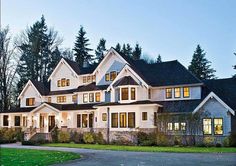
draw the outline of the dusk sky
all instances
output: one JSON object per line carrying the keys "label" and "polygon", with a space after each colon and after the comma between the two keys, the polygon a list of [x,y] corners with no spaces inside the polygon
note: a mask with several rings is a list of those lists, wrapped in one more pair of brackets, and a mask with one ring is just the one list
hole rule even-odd
{"label": "dusk sky", "polygon": [[236,50],[236,0],[177,0],[164,0],[160,1],[156,0],[87,0],[20,0],[2,0],[2,10],[1,14],[3,26],[9,25],[11,34],[13,36],[19,35],[26,27],[32,25],[35,21],[39,20],[42,14],[45,16],[47,25],[54,28],[64,40],[63,47],[72,48],[78,31],[82,24],[87,32],[87,36],[90,40],[91,48],[95,49],[98,43],[99,39],[103,37],[107,40],[107,48],[115,46],[117,42],[124,43],[129,43],[133,46],[138,42],[141,46],[144,53],[155,59],[159,53],[164,61],[174,60],[178,60],[187,67],[191,60],[193,53],[198,43],[207,52],[206,56],[208,60],[212,61],[212,65],[216,70],[216,76],[220,78],[231,77],[235,72],[232,67],[236,62],[236,58],[233,54]]}

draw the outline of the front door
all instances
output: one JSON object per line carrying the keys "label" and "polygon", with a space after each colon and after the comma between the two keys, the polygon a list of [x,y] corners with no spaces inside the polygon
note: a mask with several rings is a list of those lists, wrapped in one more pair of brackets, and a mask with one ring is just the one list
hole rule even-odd
{"label": "front door", "polygon": [[55,116],[50,116],[48,117],[48,121],[49,125],[48,123],[49,128],[49,132],[51,132],[51,131],[55,126]]}

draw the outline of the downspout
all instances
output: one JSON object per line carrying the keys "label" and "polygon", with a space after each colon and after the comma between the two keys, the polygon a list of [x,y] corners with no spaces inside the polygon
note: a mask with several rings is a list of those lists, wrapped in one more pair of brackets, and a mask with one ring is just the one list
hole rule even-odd
{"label": "downspout", "polygon": [[109,145],[110,141],[110,109],[111,108],[107,107],[107,142]]}

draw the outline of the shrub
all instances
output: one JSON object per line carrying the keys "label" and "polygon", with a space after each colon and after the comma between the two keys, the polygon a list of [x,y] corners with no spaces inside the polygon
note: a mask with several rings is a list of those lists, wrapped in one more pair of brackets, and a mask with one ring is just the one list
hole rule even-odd
{"label": "shrub", "polygon": [[4,140],[9,141],[9,143],[15,140],[16,134],[16,132],[11,128],[9,129],[8,129],[4,132],[3,136]]}
{"label": "shrub", "polygon": [[174,136],[174,145],[181,145],[182,143],[182,141],[181,136]]}
{"label": "shrub", "polygon": [[137,143],[138,145],[142,145],[144,142],[148,140],[148,134],[144,132],[138,132],[137,135]]}
{"label": "shrub", "polygon": [[129,140],[122,137],[120,137],[116,139],[111,141],[111,144],[118,145],[134,145],[134,143]]}
{"label": "shrub", "polygon": [[216,145],[214,146],[218,147],[222,147],[221,143],[216,143]]}
{"label": "shrub", "polygon": [[58,143],[56,142],[58,142],[58,138],[59,132],[57,125],[54,130],[53,130],[51,134],[52,138],[52,142]]}
{"label": "shrub", "polygon": [[105,139],[104,141],[103,134],[100,132],[96,133],[98,134],[94,134],[94,139],[95,143],[100,144],[105,144]]}
{"label": "shrub", "polygon": [[70,140],[70,134],[67,132],[60,131],[58,135],[58,141],[61,143],[68,143]]}
{"label": "shrub", "polygon": [[230,145],[230,141],[229,137],[225,137],[227,138],[224,138],[223,143],[224,148],[225,147],[229,147]]}
{"label": "shrub", "polygon": [[169,143],[167,135],[163,132],[158,132],[157,135],[157,145],[164,146],[170,145],[169,144]]}
{"label": "shrub", "polygon": [[92,133],[86,132],[88,133],[84,133],[83,138],[84,143],[90,144],[94,143],[94,137]]}
{"label": "shrub", "polygon": [[70,135],[70,141],[76,143],[83,143],[83,134],[81,133],[79,133],[75,131],[76,132],[71,132]]}
{"label": "shrub", "polygon": [[203,140],[203,144],[207,147],[214,146],[214,138],[212,137],[204,137]]}
{"label": "shrub", "polygon": [[232,133],[231,132],[229,139],[229,145],[235,147],[236,147],[236,132]]}

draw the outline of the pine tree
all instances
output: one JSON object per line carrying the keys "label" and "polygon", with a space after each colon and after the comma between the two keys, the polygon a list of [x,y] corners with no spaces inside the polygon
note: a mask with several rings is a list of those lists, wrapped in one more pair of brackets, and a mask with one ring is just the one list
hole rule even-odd
{"label": "pine tree", "polygon": [[106,51],[107,51],[106,48],[105,43],[106,45],[106,40],[102,38],[103,39],[100,39],[99,43],[96,50],[95,49],[96,60],[97,58],[98,62],[102,62],[100,61],[102,60],[104,56]]}
{"label": "pine tree", "polygon": [[79,32],[78,31],[78,36],[76,36],[76,40],[75,45],[73,50],[75,51],[74,57],[75,55],[75,61],[79,63],[80,66],[83,66],[85,62],[91,63],[93,59],[93,57],[89,52],[93,50],[88,47],[90,45],[89,43],[89,39],[84,35],[86,35],[86,31],[84,30],[83,26],[81,26]]}
{"label": "pine tree", "polygon": [[140,44],[136,44],[134,50],[132,54],[132,58],[135,60],[139,60],[141,56],[142,52],[142,48],[138,45]]}
{"label": "pine tree", "polygon": [[123,44],[121,52],[123,54],[126,56],[131,57],[132,55],[132,49],[130,45],[131,44]]}
{"label": "pine tree", "polygon": [[118,42],[115,48],[118,53],[122,52],[121,51],[121,46]]}
{"label": "pine tree", "polygon": [[197,45],[197,47],[193,55],[192,61],[191,62],[188,68],[195,76],[202,80],[215,78],[215,71],[212,67],[211,69],[211,62],[207,60],[205,56],[206,54],[202,48],[201,49],[200,45]]}
{"label": "pine tree", "polygon": [[162,58],[161,58],[160,54],[159,54],[156,60],[156,63],[161,63],[162,62]]}

